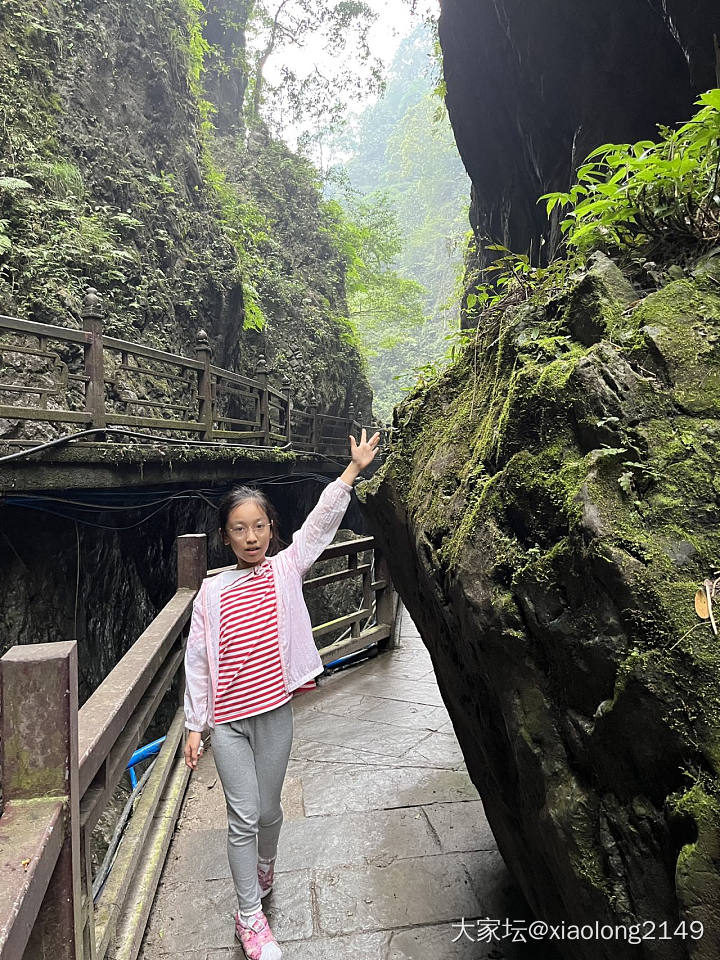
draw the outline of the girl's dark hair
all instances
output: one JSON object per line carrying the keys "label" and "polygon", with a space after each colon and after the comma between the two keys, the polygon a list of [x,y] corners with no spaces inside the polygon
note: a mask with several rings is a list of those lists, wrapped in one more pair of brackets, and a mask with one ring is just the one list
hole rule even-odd
{"label": "girl's dark hair", "polygon": [[267,496],[259,489],[247,486],[238,486],[233,488],[223,497],[218,506],[218,519],[220,529],[225,531],[229,516],[233,509],[245,503],[252,501],[256,502],[265,513],[272,524],[270,541],[266,555],[271,556],[275,555],[286,545],[279,535],[279,514]]}

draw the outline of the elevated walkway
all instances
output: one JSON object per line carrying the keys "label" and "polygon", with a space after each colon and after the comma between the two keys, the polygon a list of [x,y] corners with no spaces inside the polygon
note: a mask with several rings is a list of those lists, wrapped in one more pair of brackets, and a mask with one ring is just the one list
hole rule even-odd
{"label": "elevated walkway", "polygon": [[[198,331],[193,358],[108,336],[103,329],[104,309],[95,289],[89,288],[82,311],[83,329],[56,326],[0,315],[0,494],[37,491],[225,483],[236,479],[239,466],[247,479],[289,472],[335,473],[337,458],[346,459],[349,433],[362,429],[363,417],[350,402],[344,415],[319,409],[314,394],[296,393],[289,375],[277,383],[262,354],[249,377],[213,364],[210,342],[205,331]],[[390,432],[383,430],[385,446]]]}
{"label": "elevated walkway", "polygon": [[[287,960],[530,960],[551,960],[543,944],[478,941],[477,918],[529,920],[528,909],[502,862],[437,688],[430,658],[406,612],[399,629],[399,645],[374,659],[322,681],[318,689],[294,701],[295,739],[284,790],[285,821],[280,839],[275,888],[263,903]],[[144,960],[241,960],[243,952],[234,942],[232,917],[236,902],[227,860],[225,805],[210,746],[191,781],[154,904],[140,956]],[[464,916],[467,922],[467,934],[458,926]]]}

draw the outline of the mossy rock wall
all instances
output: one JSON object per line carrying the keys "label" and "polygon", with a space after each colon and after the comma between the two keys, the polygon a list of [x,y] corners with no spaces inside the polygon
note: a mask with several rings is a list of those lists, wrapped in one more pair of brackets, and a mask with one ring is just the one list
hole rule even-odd
{"label": "mossy rock wall", "polygon": [[463,358],[438,381],[410,397],[396,412],[397,442],[385,466],[367,489],[367,514],[388,555],[393,578],[429,649],[468,766],[504,857],[538,915],[551,922],[703,922],[704,937],[628,943],[595,941],[558,944],[572,960],[633,957],[716,958],[720,951],[720,647],[708,624],[700,624],[693,607],[694,591],[720,564],[719,444],[720,440],[720,273],[712,263],[643,298],[607,259],[598,256],[588,273],[574,278],[571,291],[514,307],[484,323]]}

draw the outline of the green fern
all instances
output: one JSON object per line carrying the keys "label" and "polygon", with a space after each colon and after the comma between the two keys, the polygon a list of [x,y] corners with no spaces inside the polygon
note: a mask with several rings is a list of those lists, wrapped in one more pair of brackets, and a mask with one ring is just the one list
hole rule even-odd
{"label": "green fern", "polygon": [[696,104],[700,109],[691,120],[675,130],[663,127],[658,142],[646,140],[633,144],[604,144],[592,152],[577,172],[577,181],[568,192],[554,192],[543,195],[548,217],[558,208],[568,211],[560,225],[569,246],[583,253],[593,249],[625,249],[660,243],[686,244],[715,243],[720,239],[720,89],[712,89],[700,97]]}

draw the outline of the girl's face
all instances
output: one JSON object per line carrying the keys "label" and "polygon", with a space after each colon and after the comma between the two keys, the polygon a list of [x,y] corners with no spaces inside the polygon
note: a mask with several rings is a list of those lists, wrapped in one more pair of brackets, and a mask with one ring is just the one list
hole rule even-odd
{"label": "girl's face", "polygon": [[250,500],[230,510],[225,530],[221,530],[223,542],[233,550],[240,568],[248,568],[258,565],[264,561],[272,536],[272,524],[264,510],[257,501]]}

